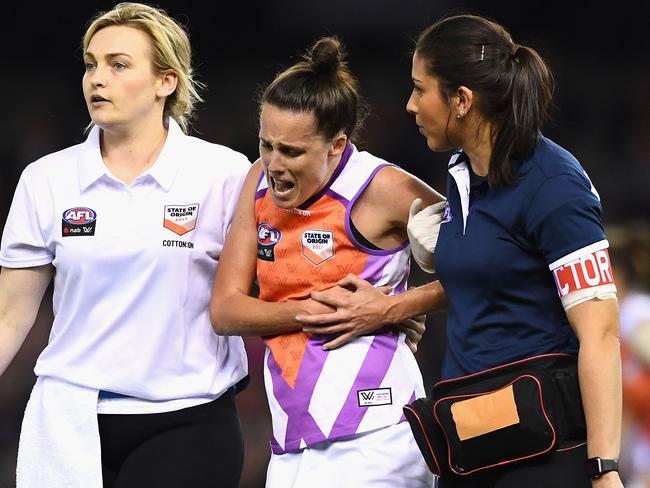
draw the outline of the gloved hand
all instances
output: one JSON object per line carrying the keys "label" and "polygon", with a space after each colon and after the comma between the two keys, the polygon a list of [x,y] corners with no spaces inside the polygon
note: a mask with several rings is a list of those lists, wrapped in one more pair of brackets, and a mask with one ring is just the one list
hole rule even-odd
{"label": "gloved hand", "polygon": [[422,210],[423,201],[418,198],[413,201],[409,211],[409,218],[407,226],[407,232],[410,243],[413,256],[418,265],[426,272],[430,273],[434,273],[434,260],[433,256],[438,238],[446,204],[446,200],[440,202],[425,208]]}

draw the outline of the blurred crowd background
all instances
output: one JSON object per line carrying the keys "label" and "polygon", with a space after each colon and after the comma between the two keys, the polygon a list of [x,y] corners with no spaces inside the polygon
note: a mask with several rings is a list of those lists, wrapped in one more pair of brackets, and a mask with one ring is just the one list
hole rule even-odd
{"label": "blurred crowd background", "polygon": [[[517,42],[535,47],[552,66],[557,85],[551,119],[544,133],[572,152],[582,163],[601,195],[620,296],[626,405],[622,469],[628,488],[650,487],[650,251],[650,43],[647,31],[650,3],[646,0],[612,2],[399,0],[333,0],[323,1],[269,0],[262,2],[212,2],[159,1],[155,3],[188,27],[193,44],[199,80],[208,85],[193,128],[196,136],[234,148],[254,161],[257,157],[257,93],[279,70],[291,64],[317,37],[337,34],[348,48],[350,65],[358,77],[371,112],[357,145],[405,168],[445,193],[447,155],[431,154],[404,107],[410,92],[410,51],[418,31],[447,13],[481,13],[507,26]],[[2,86],[4,115],[0,132],[0,228],[4,224],[19,175],[28,162],[83,140],[83,130],[89,121],[81,91],[82,64],[80,42],[88,20],[99,10],[110,9],[114,2],[13,2],[3,7],[2,47]],[[47,342],[51,320],[51,292],[47,293],[36,323],[20,353],[0,381],[0,488],[13,487],[20,419],[34,380],[32,371],[36,357]],[[270,420],[262,386],[262,341],[258,338],[246,339],[252,383],[237,399],[246,440],[246,456],[242,488],[262,488],[269,454]],[[416,354],[428,389],[438,378],[444,346],[444,313],[428,316],[428,330]],[[421,284],[432,278],[413,268],[411,285]]]}

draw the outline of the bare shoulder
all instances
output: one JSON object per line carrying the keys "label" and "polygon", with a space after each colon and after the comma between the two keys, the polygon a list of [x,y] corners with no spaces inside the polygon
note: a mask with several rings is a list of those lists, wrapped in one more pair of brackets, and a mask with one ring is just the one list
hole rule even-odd
{"label": "bare shoulder", "polygon": [[435,190],[426,183],[412,174],[397,166],[393,165],[387,165],[380,169],[370,183],[366,191],[370,200],[377,202],[385,202],[389,201],[396,205],[405,204],[409,207],[414,199],[419,198],[423,200],[425,206],[431,205],[445,199],[444,196]]}
{"label": "bare shoulder", "polygon": [[248,189],[248,188],[252,187],[256,188],[260,180],[261,176],[263,172],[263,167],[260,159],[256,160],[249,168],[248,173],[245,180],[244,187]]}
{"label": "bare shoulder", "polygon": [[371,237],[377,236],[381,239],[391,236],[400,244],[406,237],[405,231],[411,205],[415,199],[420,198],[428,206],[443,200],[443,196],[421,180],[408,172],[394,165],[386,165],[379,170],[368,185],[353,208],[352,219],[359,230],[375,244],[380,245],[378,240],[373,241]]}

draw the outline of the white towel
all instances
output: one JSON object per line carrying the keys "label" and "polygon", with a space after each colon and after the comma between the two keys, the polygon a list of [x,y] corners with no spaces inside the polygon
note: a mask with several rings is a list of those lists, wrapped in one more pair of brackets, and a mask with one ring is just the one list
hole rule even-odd
{"label": "white towel", "polygon": [[55,378],[47,377],[39,377],[33,389],[25,411],[19,443],[17,469],[17,488],[102,488],[101,454],[99,432],[97,418],[97,406],[98,390],[74,385]]}

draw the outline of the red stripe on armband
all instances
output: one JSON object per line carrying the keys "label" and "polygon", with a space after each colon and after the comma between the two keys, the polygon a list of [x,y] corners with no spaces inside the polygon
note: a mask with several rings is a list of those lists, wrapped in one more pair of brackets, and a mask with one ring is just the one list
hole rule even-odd
{"label": "red stripe on armband", "polygon": [[562,259],[555,261],[550,267],[554,277],[560,298],[572,292],[614,283],[610,260],[607,248],[607,241],[600,241],[605,243],[603,248],[602,243],[593,244],[582,249],[574,252]]}

